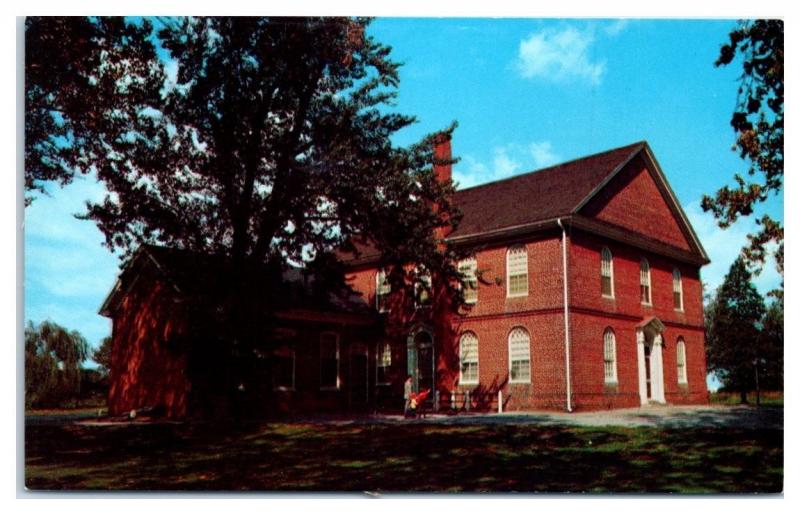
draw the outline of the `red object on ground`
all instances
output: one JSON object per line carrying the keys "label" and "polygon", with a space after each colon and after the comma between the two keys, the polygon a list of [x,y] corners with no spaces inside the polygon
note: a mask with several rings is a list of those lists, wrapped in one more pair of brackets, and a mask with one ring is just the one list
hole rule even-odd
{"label": "red object on ground", "polygon": [[416,394],[412,392],[411,395],[411,399],[415,400],[418,404],[422,403],[429,395],[431,390],[430,389],[426,389],[426,390],[420,392],[420,393]]}

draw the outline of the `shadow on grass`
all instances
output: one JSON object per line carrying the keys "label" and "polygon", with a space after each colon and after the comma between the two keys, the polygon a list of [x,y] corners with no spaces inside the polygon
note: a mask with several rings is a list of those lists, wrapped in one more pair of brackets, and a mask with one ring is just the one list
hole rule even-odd
{"label": "shadow on grass", "polygon": [[263,423],[225,430],[200,424],[119,426],[31,425],[26,428],[26,485],[31,489],[150,490],[204,490],[456,492],[781,492],[783,475],[783,431],[779,429],[651,428],[601,428],[499,424],[429,424],[421,422],[406,424]]}

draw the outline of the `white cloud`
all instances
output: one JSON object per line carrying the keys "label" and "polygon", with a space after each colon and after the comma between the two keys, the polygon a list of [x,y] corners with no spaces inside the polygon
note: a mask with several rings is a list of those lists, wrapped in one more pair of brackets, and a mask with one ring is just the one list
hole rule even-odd
{"label": "white cloud", "polygon": [[529,147],[532,156],[533,156],[536,167],[547,167],[560,161],[562,159],[553,150],[551,142],[547,141],[532,142]]}
{"label": "white cloud", "polygon": [[494,170],[493,175],[495,180],[505,178],[514,175],[519,169],[521,165],[518,161],[509,156],[509,152],[514,148],[510,146],[505,146],[503,147],[498,147],[494,149]]}
{"label": "white cloud", "polygon": [[492,152],[491,164],[487,165],[471,155],[465,155],[453,173],[454,177],[460,188],[464,188],[506,178],[511,176],[551,165],[560,160],[560,156],[554,152],[552,145],[549,141],[535,141],[527,144],[510,143],[505,145],[495,147]]}
{"label": "white cloud", "polygon": [[594,30],[590,28],[580,30],[574,27],[568,27],[561,30],[545,29],[520,42],[516,66],[519,73],[525,78],[539,78],[564,82],[577,79],[587,81],[591,84],[596,85],[600,83],[605,70],[605,62],[593,60],[591,54],[591,47],[595,40]]}
{"label": "white cloud", "polygon": [[[709,256],[711,263],[703,267],[701,271],[702,280],[708,287],[707,292],[712,293],[721,285],[732,264],[739,255],[743,246],[747,244],[747,234],[756,232],[758,228],[753,218],[740,219],[737,223],[724,230],[718,227],[711,213],[704,212],[700,206],[699,202],[694,202],[685,206],[685,211],[699,239]],[[774,259],[770,257],[765,265],[761,274],[753,277],[753,283],[763,296],[771,290],[779,287],[781,279],[775,267]]]}

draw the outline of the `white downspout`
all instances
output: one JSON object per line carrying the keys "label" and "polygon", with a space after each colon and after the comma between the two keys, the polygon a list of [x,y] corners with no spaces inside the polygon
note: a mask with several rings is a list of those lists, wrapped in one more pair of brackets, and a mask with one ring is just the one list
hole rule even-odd
{"label": "white downspout", "polygon": [[566,379],[566,389],[567,411],[572,413],[571,394],[571,378],[570,355],[570,339],[569,320],[568,297],[568,284],[566,234],[565,228],[562,223],[561,218],[557,218],[557,222],[562,231],[562,255],[563,287],[564,309],[564,333],[565,355]]}

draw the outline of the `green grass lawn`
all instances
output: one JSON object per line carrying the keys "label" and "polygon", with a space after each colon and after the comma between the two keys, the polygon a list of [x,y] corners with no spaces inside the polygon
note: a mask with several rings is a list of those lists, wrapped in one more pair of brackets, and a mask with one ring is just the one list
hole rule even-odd
{"label": "green grass lawn", "polygon": [[783,487],[783,430],[722,429],[590,428],[525,425],[362,424],[344,425],[288,423],[266,423],[225,431],[206,425],[130,425],[103,427],[28,424],[26,428],[26,486],[32,489],[345,491],[420,492],[780,492]]}
{"label": "green grass lawn", "polygon": [[[740,394],[733,392],[714,392],[710,394],[710,400],[712,404],[725,405],[740,405]],[[762,406],[773,407],[784,407],[783,391],[762,391],[760,401]],[[756,391],[748,392],[747,398],[750,405],[756,405]]]}

